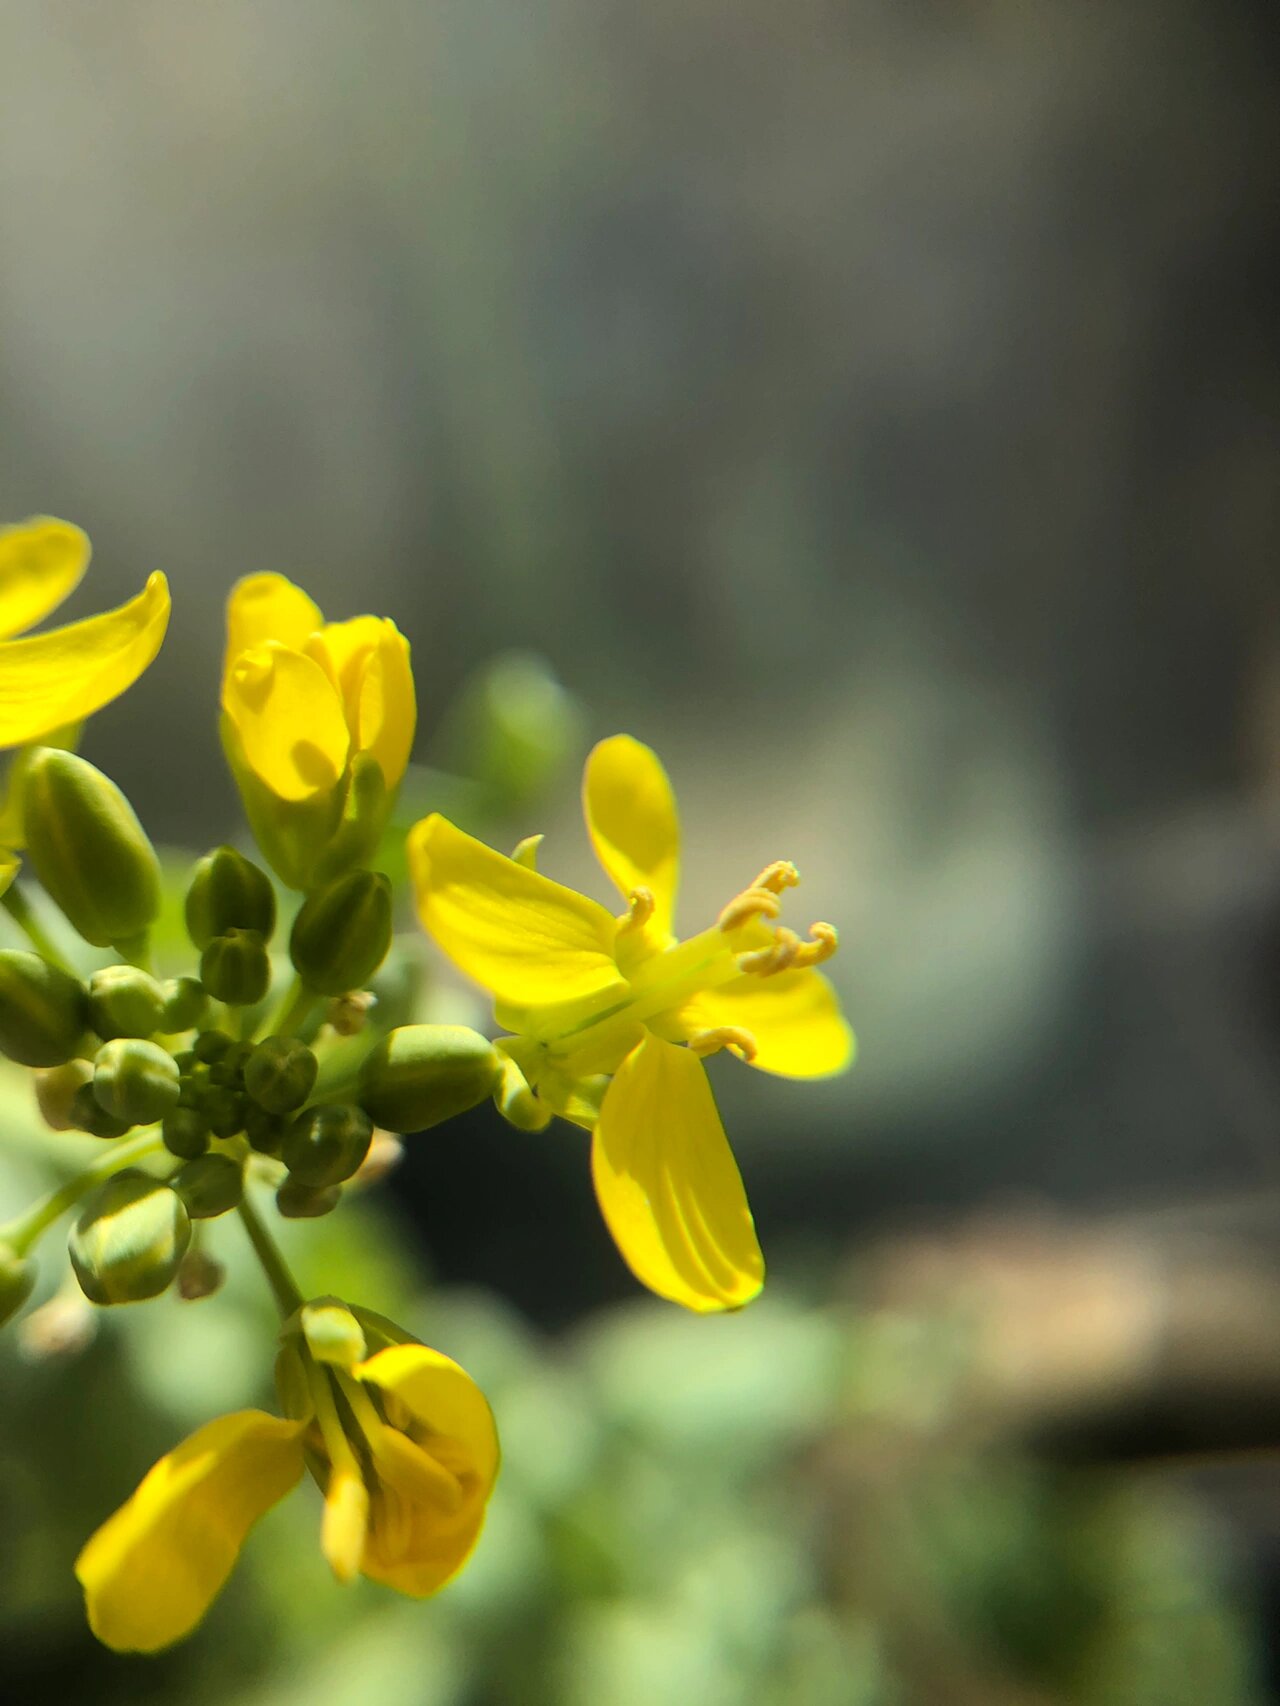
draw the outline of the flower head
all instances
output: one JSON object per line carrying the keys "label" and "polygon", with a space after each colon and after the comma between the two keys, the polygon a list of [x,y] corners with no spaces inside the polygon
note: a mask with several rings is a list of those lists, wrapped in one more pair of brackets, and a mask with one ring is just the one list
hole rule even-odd
{"label": "flower head", "polygon": [[286,1326],[277,1374],[284,1419],[259,1410],[240,1411],[208,1423],[153,1466],[129,1500],[89,1539],[76,1563],[91,1626],[101,1641],[120,1651],[154,1651],[190,1634],[222,1588],[254,1523],[310,1470],[325,1494],[321,1547],[340,1582],[361,1573],[414,1598],[437,1591],[463,1566],[478,1538],[500,1461],[496,1431],[485,1396],[460,1366],[371,1313],[326,1298],[307,1305]]}
{"label": "flower head", "polygon": [[[799,1079],[841,1072],[852,1059],[853,1039],[832,988],[816,967],[836,950],[836,931],[815,923],[806,941],[778,922],[783,892],[800,880],[793,864],[777,861],[728,902],[710,927],[682,941],[671,930],[679,871],[679,828],[670,781],[653,751],[623,734],[599,744],[588,757],[583,784],[584,815],[597,856],[628,904],[622,916],[534,871],[529,843],[507,859],[433,814],[410,832],[409,853],[422,923],[453,962],[493,994],[498,1021],[513,1033],[499,1043],[542,1109],[592,1129],[592,1174],[602,1214],[633,1273],[656,1293],[700,1312],[739,1307],[758,1293],[764,1264],[740,1176],[719,1119],[702,1057],[725,1048],[761,1070]],[[522,1123],[537,1123],[527,1096]]]}
{"label": "flower head", "polygon": [[72,523],[40,516],[0,530],[0,748],[36,742],[56,730],[79,723],[123,693],[153,661],[164,637],[171,605],[165,575],[153,572],[140,595],[117,609],[34,636],[15,639],[58,607],[81,580],[91,557],[89,538]]}
{"label": "flower head", "polygon": [[282,575],[264,572],[239,581],[229,598],[222,700],[228,754],[258,839],[285,881],[305,888],[365,855],[380,835],[391,801],[405,771],[415,731],[416,711],[408,644],[391,620],[367,615],[327,624],[315,602]]}

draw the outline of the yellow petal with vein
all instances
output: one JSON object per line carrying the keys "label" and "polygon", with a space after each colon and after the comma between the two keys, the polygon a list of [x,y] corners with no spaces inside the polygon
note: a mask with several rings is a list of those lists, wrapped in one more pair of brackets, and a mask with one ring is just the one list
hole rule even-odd
{"label": "yellow petal with vein", "polygon": [[299,1436],[303,1425],[252,1410],[225,1416],[201,1428],[150,1470],[130,1499],[93,1534],[76,1561],[76,1574],[84,1589],[90,1626],[101,1641],[118,1651],[154,1651],[183,1637],[197,1625],[228,1577],[250,1528],[300,1479],[304,1462]]}
{"label": "yellow petal with vein", "polygon": [[592,1174],[601,1211],[623,1257],[639,1280],[659,1295],[700,1313],[740,1307],[756,1296],[763,1285],[764,1265],[741,1178],[724,1132],[701,1060],[687,1049],[650,1035],[623,1061],[604,1098],[592,1143]]}
{"label": "yellow petal with vein", "polygon": [[67,522],[48,517],[33,517],[19,524],[0,529],[0,639],[22,633],[57,608],[80,581],[89,562],[91,552],[89,540],[82,530]]}
{"label": "yellow petal with vein", "polygon": [[414,826],[408,837],[409,860],[422,925],[458,967],[503,1002],[526,1010],[586,1001],[604,1008],[627,993],[612,954],[616,922],[602,906],[492,850],[435,813]]}
{"label": "yellow petal with vein", "polygon": [[171,603],[164,574],[152,573],[142,593],[119,608],[33,637],[0,641],[0,747],[26,744],[64,726],[81,721],[126,691],[152,662],[165,635]]}
{"label": "yellow petal with vein", "polygon": [[795,1078],[817,1078],[838,1074],[851,1064],[855,1049],[854,1033],[842,1013],[835,990],[821,973],[804,967],[763,978],[747,975],[691,998],[678,1012],[679,1031],[686,1037],[723,1026],[749,1030],[758,1048],[751,1065],[776,1075]]}
{"label": "yellow petal with vein", "polygon": [[649,888],[656,902],[651,928],[664,937],[670,933],[679,872],[679,830],[675,797],[665,770],[652,749],[624,734],[601,741],[588,757],[584,772],[582,799],[587,827],[600,863],[625,898],[636,887]]}
{"label": "yellow petal with vein", "polygon": [[304,801],[335,786],[346,765],[350,742],[343,709],[337,690],[324,669],[313,658],[275,643],[241,654],[230,666],[224,686],[223,704],[240,737],[245,760],[258,779],[281,800]]}
{"label": "yellow petal with vein", "polygon": [[319,608],[307,594],[281,574],[270,572],[245,577],[236,583],[228,597],[226,671],[243,652],[261,647],[273,641],[294,650],[302,650],[310,635],[323,626],[323,617]]}

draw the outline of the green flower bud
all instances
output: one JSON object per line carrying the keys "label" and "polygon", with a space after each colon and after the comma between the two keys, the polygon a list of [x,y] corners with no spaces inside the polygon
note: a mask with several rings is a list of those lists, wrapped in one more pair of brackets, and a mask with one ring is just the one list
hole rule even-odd
{"label": "green flower bud", "polygon": [[204,1155],[209,1146],[210,1130],[208,1121],[197,1108],[177,1106],[164,1116],[161,1128],[163,1142],[170,1153],[181,1159],[188,1160]]}
{"label": "green flower bud", "polygon": [[193,1029],[201,1023],[208,1012],[209,1002],[205,990],[197,979],[190,977],[181,977],[167,980],[162,987],[165,999],[164,1028],[167,1032],[176,1033]]}
{"label": "green flower bud", "polygon": [[96,1099],[92,1078],[73,1093],[70,1105],[70,1114],[74,1128],[103,1139],[115,1139],[130,1131],[132,1122],[116,1118],[108,1113]]}
{"label": "green flower bud", "polygon": [[34,1086],[37,1105],[44,1121],[53,1130],[75,1129],[78,1123],[75,1117],[74,1101],[77,1094],[82,1088],[91,1084],[94,1066],[88,1060],[76,1059],[54,1068],[35,1071]]}
{"label": "green flower bud", "polygon": [[38,1275],[35,1264],[6,1246],[0,1246],[0,1326],[8,1321],[25,1304],[33,1289]]}
{"label": "green flower bud", "polygon": [[332,1212],[341,1198],[341,1186],[316,1187],[305,1185],[291,1177],[283,1182],[276,1192],[276,1204],[279,1214],[286,1219],[316,1218]]}
{"label": "green flower bud", "polygon": [[165,1020],[166,1002],[160,984],[146,972],[130,965],[120,965],[93,972],[89,985],[89,1018],[93,1029],[104,1039],[149,1037],[162,1028]]}
{"label": "green flower bud", "polygon": [[304,903],[295,920],[290,939],[290,954],[294,965],[308,987],[320,994],[336,996],[361,987],[385,959],[392,936],[392,897],[390,881],[381,874],[358,869],[312,894]]}
{"label": "green flower bud", "polygon": [[85,940],[99,947],[129,943],[145,933],[158,914],[161,900],[160,869],[154,850],[125,795],[95,767],[73,753],[45,747],[31,756],[24,780],[23,813],[29,859],[47,892]]}
{"label": "green flower bud", "polygon": [[80,981],[25,950],[0,949],[0,1052],[19,1064],[31,1067],[50,1067],[63,1064],[78,1055],[87,1024],[88,998]]}
{"label": "green flower bud", "polygon": [[311,1109],[298,1116],[287,1129],[282,1148],[282,1157],[291,1174],[301,1183],[308,1186],[335,1185],[351,1177],[363,1161],[369,1149],[373,1130],[372,1121],[360,1108],[347,1105],[326,1105]]}
{"label": "green flower bud", "polygon": [[200,972],[201,981],[209,994],[229,1005],[251,1006],[261,1001],[267,992],[271,977],[270,961],[263,941],[257,934],[237,929],[215,937],[202,952]]}
{"label": "green flower bud", "polygon": [[148,1124],[160,1119],[178,1103],[180,1088],[179,1068],[170,1055],[156,1043],[134,1038],[119,1038],[105,1043],[95,1056],[93,1093],[107,1115],[130,1124]]}
{"label": "green flower bud", "polygon": [[181,1196],[192,1219],[213,1218],[235,1207],[241,1199],[243,1188],[242,1170],[239,1164],[226,1155],[206,1154],[187,1162],[171,1179],[172,1188]]}
{"label": "green flower bud", "polygon": [[244,1110],[244,1131],[250,1146],[259,1153],[276,1157],[280,1152],[288,1122],[287,1118],[269,1113],[255,1102],[248,1100]]}
{"label": "green flower bud", "polygon": [[229,1087],[210,1085],[200,1095],[196,1105],[207,1121],[213,1136],[222,1139],[234,1136],[243,1129],[246,1109],[249,1104],[244,1096]]}
{"label": "green flower bud", "polygon": [[244,1085],[247,1092],[262,1109],[274,1114],[291,1113],[303,1105],[314,1087],[318,1071],[318,1060],[306,1045],[294,1038],[273,1037],[256,1046],[244,1066]]}
{"label": "green flower bud", "polygon": [[234,1046],[234,1039],[225,1033],[217,1030],[200,1031],[195,1040],[192,1051],[199,1062],[206,1064],[212,1064],[221,1060]]}
{"label": "green flower bud", "polygon": [[236,930],[257,932],[265,941],[270,938],[276,923],[276,895],[270,880],[258,866],[235,849],[224,844],[197,862],[185,899],[186,930],[197,949],[204,950],[214,938]]}
{"label": "green flower bud", "polygon": [[460,1026],[418,1025],[393,1029],[368,1056],[360,1072],[358,1101],[376,1124],[399,1134],[425,1130],[475,1106],[493,1093],[499,1078],[500,1060],[491,1043],[474,1031]]}
{"label": "green flower bud", "polygon": [[84,1207],[69,1237],[69,1254],[78,1280],[89,1301],[104,1305],[143,1300],[161,1294],[172,1281],[190,1241],[190,1219],[182,1199],[168,1185],[132,1168],[107,1179]]}

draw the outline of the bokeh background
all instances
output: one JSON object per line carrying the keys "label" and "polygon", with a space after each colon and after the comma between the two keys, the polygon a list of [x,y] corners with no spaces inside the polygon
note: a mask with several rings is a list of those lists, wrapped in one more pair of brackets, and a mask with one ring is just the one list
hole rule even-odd
{"label": "bokeh background", "polygon": [[[283,569],[333,614],[392,613],[413,643],[422,723],[407,808],[448,804],[503,844],[545,830],[544,869],[594,884],[574,794],[589,740],[623,727],[659,748],[677,781],[688,843],[681,917],[693,928],[774,856],[800,864],[802,911],[842,926],[838,980],[862,1044],[850,1077],[809,1087],[767,1081],[720,1059],[714,1077],[771,1263],[766,1298],[739,1318],[699,1323],[638,1296],[597,1220],[578,1133],[527,1138],[480,1114],[420,1140],[376,1202],[300,1234],[297,1255],[459,1357],[492,1392],[508,1447],[505,1480],[474,1568],[425,1608],[327,1582],[303,1497],[265,1521],[232,1588],[195,1642],[150,1665],[101,1654],[83,1631],[68,1567],[82,1537],[179,1433],[219,1409],[262,1397],[268,1306],[247,1273],[215,1301],[124,1312],[75,1357],[5,1347],[0,1394],[0,1662],[14,1697],[331,1706],[622,1706],[659,1700],[774,1706],[1255,1706],[1280,1697],[1280,1068],[1280,635],[1276,301],[1280,299],[1280,25],[1262,0],[791,0],[655,0],[220,0],[4,0],[0,8],[0,517],[52,511],[86,527],[98,554],[73,614],[115,603],[163,567],[176,599],[166,649],[141,686],[94,721],[83,750],[127,788],[157,841],[196,851],[237,831],[214,720],[225,590],[243,572]],[[37,1168],[12,1114],[3,1190],[20,1202]],[[465,1016],[473,998],[441,975],[431,998]]]}

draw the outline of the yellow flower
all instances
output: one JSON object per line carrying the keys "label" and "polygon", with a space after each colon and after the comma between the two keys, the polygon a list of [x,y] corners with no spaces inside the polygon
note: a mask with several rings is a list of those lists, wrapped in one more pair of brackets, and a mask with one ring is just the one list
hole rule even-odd
{"label": "yellow flower", "polygon": [[392,621],[369,616],[328,624],[312,600],[282,575],[265,572],[239,581],[229,599],[222,699],[226,748],[256,834],[281,876],[299,888],[339,873],[374,847],[408,762],[415,730],[416,708],[408,645]]}
{"label": "yellow flower", "polygon": [[198,1624],[224,1584],[255,1521],[290,1491],[308,1466],[326,1495],[321,1540],[326,1559],[341,1582],[362,1573],[411,1597],[425,1597],[443,1586],[465,1563],[479,1536],[498,1469],[499,1449],[492,1414],[480,1389],[454,1361],[406,1337],[371,1313],[323,1300],[300,1311],[357,1318],[365,1334],[383,1345],[370,1356],[350,1361],[337,1349],[313,1353],[300,1333],[286,1333],[278,1380],[287,1420],[256,1409],[238,1412],[208,1423],[152,1467],[129,1500],[92,1535],[75,1562],[91,1627],[100,1640],[115,1650],[153,1652],[184,1637]]}
{"label": "yellow flower", "polygon": [[36,742],[52,732],[80,722],[123,693],[152,662],[164,637],[171,605],[165,575],[153,572],[141,594],[118,609],[34,636],[14,639],[53,611],[79,583],[90,561],[90,543],[83,531],[69,523],[41,516],[0,530],[0,748]]}
{"label": "yellow flower", "polygon": [[622,918],[532,869],[533,842],[507,859],[434,814],[410,831],[409,854],[421,919],[428,932],[457,965],[494,995],[497,1020],[513,1034],[498,1043],[533,1090],[513,1093],[521,1124],[545,1123],[553,1112],[592,1130],[591,1169],[602,1214],[625,1260],[644,1285],[697,1312],[739,1307],[759,1293],[764,1266],[739,1173],[721,1124],[701,1057],[726,1047],[761,1070],[802,1079],[843,1071],[852,1058],[853,1038],[831,986],[814,967],[836,950],[836,932],[816,923],[807,942],[777,923],[782,892],[799,881],[794,865],[777,861],[727,904],[711,927],[682,942],[671,932],[679,863],[678,822],[670,782],[654,752],[621,734],[599,744],[588,757],[582,792],[587,827],[600,863],[629,904]]}

